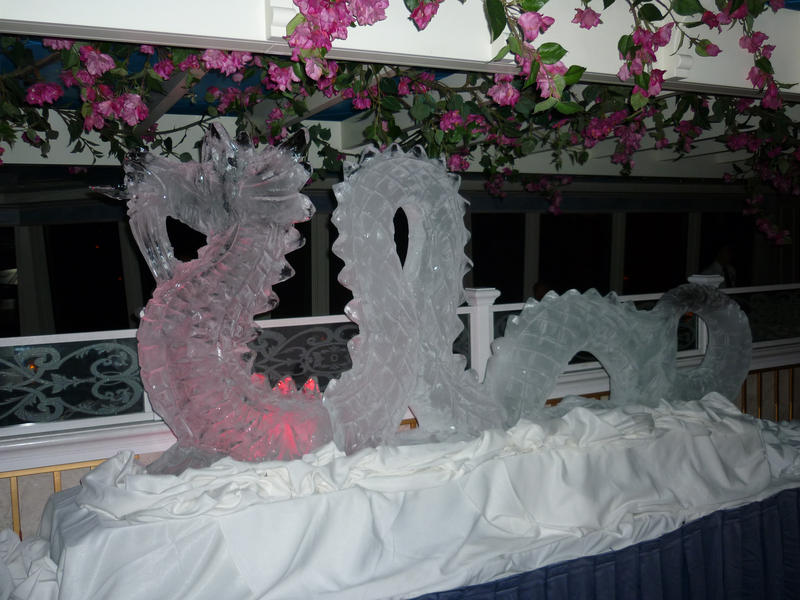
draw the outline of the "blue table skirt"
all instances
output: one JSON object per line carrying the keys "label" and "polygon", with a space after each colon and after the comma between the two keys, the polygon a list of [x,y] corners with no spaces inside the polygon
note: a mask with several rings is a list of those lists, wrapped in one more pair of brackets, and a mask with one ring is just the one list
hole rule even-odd
{"label": "blue table skirt", "polygon": [[423,595],[416,600],[476,600],[480,599],[581,600],[696,600],[781,599],[800,598],[800,490],[792,488],[762,501],[734,509],[719,511],[692,522],[662,537],[613,552],[567,561],[488,583]]}

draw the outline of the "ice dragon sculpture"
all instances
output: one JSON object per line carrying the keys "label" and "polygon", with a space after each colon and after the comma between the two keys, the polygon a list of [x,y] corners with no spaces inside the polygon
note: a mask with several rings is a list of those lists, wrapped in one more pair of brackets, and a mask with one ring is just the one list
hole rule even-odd
{"label": "ice dragon sculpture", "polygon": [[[455,311],[464,299],[462,281],[468,262],[463,250],[469,237],[463,221],[465,200],[458,194],[459,178],[448,174],[442,162],[427,158],[419,147],[406,154],[396,145],[382,153],[372,148],[365,151],[358,162],[345,165],[345,181],[333,187],[339,204],[332,218],[340,233],[332,249],[345,263],[338,280],[352,291],[355,298],[346,306],[346,314],[359,325],[360,333],[349,344],[353,367],[338,380],[330,381],[323,400],[331,414],[336,444],[348,453],[363,447],[397,442],[398,426],[408,407],[421,425],[417,435],[432,440],[476,435],[485,429],[501,426],[506,419],[502,406],[488,401],[473,372],[465,371],[466,358],[453,354],[452,345],[463,326]],[[409,224],[408,248],[405,263],[401,263],[395,247],[393,217],[402,208]]]}
{"label": "ice dragon sculpture", "polygon": [[[504,336],[494,341],[484,383],[490,396],[506,408],[508,417],[507,426],[513,425],[521,418],[536,420],[570,359],[579,351],[588,351],[596,357],[610,376],[610,403],[617,405],[657,402],[661,399],[676,401],[696,399],[711,391],[716,391],[729,398],[735,397],[749,369],[751,354],[751,335],[747,318],[736,303],[723,293],[709,286],[686,284],[666,292],[651,311],[639,311],[630,303],[621,303],[613,292],[604,298],[593,289],[581,295],[575,289],[560,296],[550,292],[539,302],[528,300],[520,315],[509,320]],[[679,319],[690,311],[705,320],[709,332],[708,347],[702,363],[696,367],[677,369],[677,328]]]}
{"label": "ice dragon sculpture", "polygon": [[[262,377],[252,374],[252,355],[247,345],[255,336],[253,316],[274,309],[278,300],[271,287],[294,274],[284,256],[304,243],[293,223],[309,220],[315,210],[308,197],[298,192],[310,176],[287,149],[267,147],[257,151],[246,138],[233,142],[221,126],[211,126],[203,140],[201,162],[179,163],[147,153],[125,161],[126,189],[113,195],[127,200],[133,234],[158,284],[144,311],[138,334],[141,375],[151,403],[175,434],[179,445],[249,461],[297,458],[332,439],[329,416],[313,383],[299,391],[285,384],[272,390]],[[175,217],[206,235],[208,244],[199,250],[197,259],[184,263],[175,259],[166,229],[166,216]]]}
{"label": "ice dragon sculpture", "polygon": [[[609,371],[613,403],[692,399],[714,389],[732,398],[748,370],[750,355],[750,334],[746,317],[728,297],[712,288],[689,285],[668,292],[653,310],[646,313],[595,292],[548,295],[540,302],[530,301],[495,343],[484,383],[465,367],[465,357],[453,354],[452,344],[463,326],[455,311],[463,298],[462,278],[469,263],[463,251],[469,236],[463,222],[465,201],[458,193],[459,180],[418,148],[406,154],[396,145],[383,152],[368,148],[357,163],[345,165],[345,181],[334,188],[339,205],[332,217],[341,234],[332,248],[346,263],[338,279],[355,294],[345,310],[361,331],[348,345],[354,367],[329,384],[322,401],[314,384],[299,390],[286,380],[272,389],[252,369],[253,315],[271,310],[278,303],[271,286],[294,274],[284,257],[303,243],[293,224],[310,218],[314,207],[300,191],[309,174],[285,148],[254,149],[247,139],[233,142],[221,127],[214,126],[206,133],[200,162],[180,163],[146,154],[126,160],[126,189],[108,194],[127,200],[132,230],[158,285],[145,310],[138,334],[141,375],[151,402],[179,439],[164,470],[194,462],[194,449],[211,459],[222,454],[249,461],[296,458],[333,439],[348,454],[366,446],[472,437],[486,429],[512,426],[521,417],[537,419],[558,377],[576,351],[591,351]],[[692,370],[675,369],[677,320],[689,311],[699,314],[710,328],[709,348],[702,364]],[[175,259],[165,225],[169,215],[206,234],[208,242],[196,259],[185,263]],[[393,217],[402,209],[410,225],[406,262],[401,262],[395,243]],[[398,425],[409,407],[421,425],[413,434],[398,432]]]}
{"label": "ice dragon sculpture", "polygon": [[[630,304],[621,304],[613,293],[604,298],[595,291],[547,295],[542,302],[529,301],[522,312],[510,322],[503,337],[495,341],[484,383],[479,383],[472,372],[464,370],[464,358],[452,355],[452,345],[462,326],[455,312],[463,297],[462,278],[468,263],[463,251],[468,235],[463,222],[464,200],[458,193],[458,178],[447,174],[442,162],[429,159],[418,149],[407,154],[395,146],[382,153],[368,148],[358,163],[345,166],[345,181],[334,188],[339,204],[333,219],[340,235],[332,250],[346,262],[338,279],[355,294],[346,311],[361,329],[349,346],[354,368],[330,383],[323,400],[331,414],[335,442],[348,453],[368,445],[398,443],[397,426],[408,406],[421,424],[417,440],[473,435],[488,428],[513,426],[521,417],[536,419],[570,359],[581,349],[593,353],[610,374],[612,403],[696,399],[712,389],[733,398],[750,366],[750,332],[746,317],[730,298],[707,286],[685,285],[668,292],[652,311],[638,311]],[[709,349],[699,368],[676,369],[677,322],[689,311],[699,313],[710,329]],[[401,208],[410,222],[407,261],[401,266],[394,243],[393,216]]]}

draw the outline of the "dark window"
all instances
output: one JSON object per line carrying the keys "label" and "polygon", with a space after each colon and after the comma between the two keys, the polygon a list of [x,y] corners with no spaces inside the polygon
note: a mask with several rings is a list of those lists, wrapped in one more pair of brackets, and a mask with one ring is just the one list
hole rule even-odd
{"label": "dark window", "polygon": [[687,239],[688,231],[688,215],[684,213],[629,213],[626,218],[625,239],[625,253],[623,277],[623,294],[636,294],[662,292],[686,282]]}
{"label": "dark window", "polygon": [[56,333],[62,333],[123,329],[128,327],[118,227],[116,222],[46,225],[46,238],[49,272]]}
{"label": "dark window", "polygon": [[502,303],[517,302],[524,300],[528,295],[523,288],[523,272],[525,224],[524,214],[516,213],[473,213],[471,218],[472,232],[473,287],[493,287],[502,291],[498,301]]}
{"label": "dark window", "polygon": [[582,292],[594,287],[602,294],[609,292],[611,233],[611,214],[572,214],[552,215],[542,215],[540,227],[540,255],[539,282],[561,294],[568,289],[576,289]]}

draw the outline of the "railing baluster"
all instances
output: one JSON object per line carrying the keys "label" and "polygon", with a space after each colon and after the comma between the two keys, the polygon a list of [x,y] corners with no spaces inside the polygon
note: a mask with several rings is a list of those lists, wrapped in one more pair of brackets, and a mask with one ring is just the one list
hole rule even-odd
{"label": "railing baluster", "polygon": [[9,477],[10,487],[11,504],[12,518],[12,527],[16,534],[22,539],[21,527],[20,504],[18,482],[18,477]]}
{"label": "railing baluster", "polygon": [[763,383],[762,372],[760,371],[756,373],[757,381],[757,418],[762,419],[762,403],[763,387]]}

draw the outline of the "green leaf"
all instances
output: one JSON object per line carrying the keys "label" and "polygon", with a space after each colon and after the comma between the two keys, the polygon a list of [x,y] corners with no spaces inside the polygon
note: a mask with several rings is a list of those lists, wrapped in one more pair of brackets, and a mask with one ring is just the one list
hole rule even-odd
{"label": "green leaf", "polygon": [[755,65],[760,69],[765,72],[770,74],[774,74],[774,71],[770,61],[763,56],[755,61]]}
{"label": "green leaf", "polygon": [[706,39],[701,39],[695,46],[695,52],[698,56],[705,57],[709,56],[707,49],[711,42],[710,40]]}
{"label": "green leaf", "polygon": [[646,3],[640,7],[639,12],[639,17],[644,20],[650,22],[655,22],[660,20],[664,18],[664,16],[660,11],[654,4],[650,3]]}
{"label": "green leaf", "polygon": [[586,69],[584,67],[576,65],[571,65],[567,71],[564,76],[565,82],[567,86],[573,85],[579,81]]}
{"label": "green leaf", "polygon": [[289,22],[286,27],[286,32],[287,36],[292,34],[298,25],[306,21],[305,16],[301,13],[296,14]]}
{"label": "green leaf", "polygon": [[543,101],[536,104],[533,113],[539,113],[548,110],[552,108],[559,102],[557,98],[551,96]]}
{"label": "green leaf", "polygon": [[514,54],[517,55],[521,54],[522,50],[520,43],[515,37],[511,36],[507,40],[510,51]]}
{"label": "green leaf", "polygon": [[588,103],[595,101],[602,91],[604,89],[600,85],[590,84],[583,89],[582,96],[584,101]]}
{"label": "green leaf", "polygon": [[529,96],[521,96],[515,105],[514,108],[517,112],[524,116],[528,116],[534,109],[536,105],[535,100]]}
{"label": "green leaf", "polygon": [[80,66],[80,60],[78,51],[74,46],[66,53],[66,57],[63,63],[63,68],[66,70],[74,68]]}
{"label": "green leaf", "polygon": [[522,90],[526,89],[535,83],[538,73],[540,69],[540,64],[537,62],[532,63],[530,72],[523,85]]}
{"label": "green leaf", "polygon": [[491,36],[491,41],[495,41],[503,32],[507,24],[505,9],[502,0],[486,0],[485,4],[486,14]]}
{"label": "green leaf", "polygon": [[410,12],[413,12],[417,7],[420,3],[421,0],[404,0],[404,2],[407,8]]}
{"label": "green leaf", "polygon": [[448,100],[447,105],[450,110],[461,110],[464,105],[464,100],[459,94],[453,94]]}
{"label": "green leaf", "polygon": [[179,160],[182,162],[190,162],[192,159],[192,155],[188,152],[184,152],[179,155]]}
{"label": "green leaf", "polygon": [[765,2],[762,0],[746,0],[747,5],[749,14],[756,17],[766,10]]}
{"label": "green leaf", "polygon": [[393,96],[384,96],[381,101],[381,106],[385,109],[391,112],[398,112],[402,110],[403,106],[399,99]]}
{"label": "green leaf", "polygon": [[524,12],[538,12],[547,2],[547,0],[520,0],[520,6]]}
{"label": "green leaf", "polygon": [[649,99],[641,94],[637,93],[631,95],[630,100],[631,105],[634,110],[638,110],[642,108],[648,104]]}
{"label": "green leaf", "polygon": [[398,91],[398,83],[396,79],[392,78],[383,78],[380,82],[379,87],[380,91],[384,94],[397,95]]}
{"label": "green leaf", "polygon": [[538,50],[542,62],[546,64],[553,64],[560,60],[567,52],[560,44],[552,42],[546,42],[541,45]]}
{"label": "green leaf", "polygon": [[444,131],[440,129],[437,129],[434,134],[434,138],[437,144],[441,145],[444,139]]}
{"label": "green leaf", "polygon": [[583,108],[581,105],[574,102],[559,102],[555,105],[555,109],[562,114],[568,115],[573,114],[577,112],[582,112]]}
{"label": "green leaf", "polygon": [[492,60],[491,62],[499,61],[503,58],[509,53],[510,49],[508,43],[501,48]]}
{"label": "green leaf", "polygon": [[682,16],[691,16],[697,14],[702,14],[705,10],[698,0],[671,0],[671,10]]}
{"label": "green leaf", "polygon": [[631,35],[624,35],[619,38],[618,44],[618,49],[621,55],[624,57],[628,56],[635,46],[633,39]]}
{"label": "green leaf", "polygon": [[605,10],[606,9],[612,5],[614,4],[615,0],[603,0],[603,5]]}
{"label": "green leaf", "polygon": [[419,101],[415,101],[410,110],[410,114],[414,119],[418,121],[422,121],[428,118],[432,114],[432,110],[430,106],[426,103]]}

